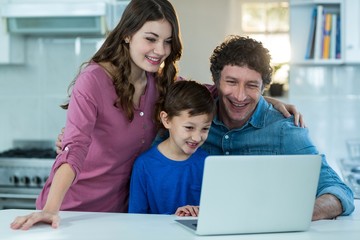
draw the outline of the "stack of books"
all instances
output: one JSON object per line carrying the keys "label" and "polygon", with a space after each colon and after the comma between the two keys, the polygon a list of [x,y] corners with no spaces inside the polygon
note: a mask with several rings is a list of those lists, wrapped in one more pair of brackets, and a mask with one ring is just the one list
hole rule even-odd
{"label": "stack of books", "polygon": [[316,5],[313,10],[306,52],[305,59],[341,59],[341,40],[340,33],[341,29],[340,20],[340,14],[332,8],[327,8],[322,5]]}

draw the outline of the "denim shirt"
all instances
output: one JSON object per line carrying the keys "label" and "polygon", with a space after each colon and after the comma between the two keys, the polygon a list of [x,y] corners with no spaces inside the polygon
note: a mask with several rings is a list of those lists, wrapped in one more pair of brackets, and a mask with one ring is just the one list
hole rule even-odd
{"label": "denim shirt", "polygon": [[[318,151],[310,139],[308,129],[295,126],[293,117],[286,118],[262,97],[261,96],[258,104],[252,116],[242,128],[229,129],[219,120],[217,114],[214,118],[206,141],[201,147],[211,155],[273,155],[296,154],[318,154]],[[317,197],[328,193],[337,197],[340,201],[342,205],[343,211],[342,215],[350,215],[354,210],[354,199],[352,191],[348,186],[344,184],[336,173],[328,164],[324,155],[322,155],[322,163],[317,192]],[[155,144],[164,139],[164,134],[161,138],[158,134]]]}
{"label": "denim shirt", "polygon": [[[210,129],[207,141],[201,146],[211,155],[259,155],[304,154],[318,154],[318,151],[309,137],[309,132],[307,128],[302,128],[294,126],[294,117],[286,118],[261,96],[258,104],[251,118],[241,128],[229,129],[215,116]],[[353,194],[350,188],[344,184],[334,170],[328,164],[324,155],[322,155],[322,163],[317,192],[317,197],[327,193],[335,195],[341,202],[343,209],[342,215],[348,215],[354,211],[354,201]]]}

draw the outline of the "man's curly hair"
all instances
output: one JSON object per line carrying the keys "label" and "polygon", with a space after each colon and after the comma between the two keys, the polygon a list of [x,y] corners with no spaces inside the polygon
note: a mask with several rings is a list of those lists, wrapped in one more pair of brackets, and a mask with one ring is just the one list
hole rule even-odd
{"label": "man's curly hair", "polygon": [[215,48],[210,58],[210,69],[214,83],[216,84],[219,82],[223,68],[228,65],[234,66],[247,67],[261,74],[264,88],[270,84],[272,75],[272,68],[270,64],[271,57],[268,50],[264,47],[263,47],[262,43],[248,37],[244,37],[236,35],[229,35],[225,40],[225,41]]}

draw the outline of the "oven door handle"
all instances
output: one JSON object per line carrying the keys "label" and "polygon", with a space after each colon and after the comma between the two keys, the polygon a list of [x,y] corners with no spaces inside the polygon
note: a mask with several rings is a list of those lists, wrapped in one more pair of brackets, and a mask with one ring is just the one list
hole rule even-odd
{"label": "oven door handle", "polygon": [[14,194],[0,193],[0,198],[6,198],[23,199],[36,199],[38,195],[34,194]]}

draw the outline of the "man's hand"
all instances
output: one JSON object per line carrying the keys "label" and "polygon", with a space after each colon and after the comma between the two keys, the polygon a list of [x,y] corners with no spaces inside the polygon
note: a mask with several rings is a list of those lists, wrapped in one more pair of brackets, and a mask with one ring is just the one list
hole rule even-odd
{"label": "man's hand", "polygon": [[324,194],[317,198],[315,202],[312,219],[314,221],[324,219],[333,219],[340,215],[343,211],[341,203],[338,198],[331,194]]}

